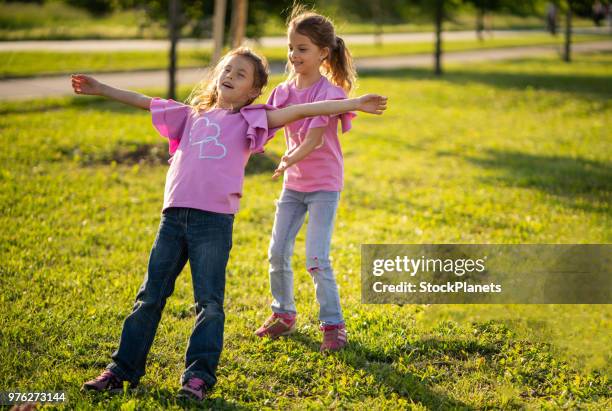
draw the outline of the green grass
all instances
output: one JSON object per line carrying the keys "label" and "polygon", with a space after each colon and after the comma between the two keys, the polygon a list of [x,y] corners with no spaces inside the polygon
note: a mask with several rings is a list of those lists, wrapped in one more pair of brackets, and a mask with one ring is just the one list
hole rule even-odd
{"label": "green grass", "polygon": [[[168,53],[164,51],[96,52],[58,52],[36,51],[17,51],[15,52],[0,52],[0,78],[15,78],[79,72],[104,72],[163,69],[168,66]],[[474,41],[449,41],[444,44],[444,50],[448,52],[497,48],[556,44],[561,45],[562,39],[543,34],[520,37],[486,39],[484,42]],[[419,42],[417,43],[388,43],[380,46],[359,44],[351,45],[350,48],[355,58],[374,57],[385,57],[433,52],[433,42]],[[199,50],[179,50],[179,67],[202,67],[209,64],[211,52],[207,47]],[[255,47],[272,62],[285,62],[287,57],[286,48],[274,47],[275,48]],[[596,41],[609,38],[608,36],[592,35],[575,35],[574,42]]]}
{"label": "green grass", "polygon": [[[19,51],[17,52],[0,52],[3,63],[0,63],[0,78],[14,78],[82,72],[108,72],[141,70],[166,69],[168,65],[168,52],[162,51],[132,51],[102,52],[57,52],[35,51]],[[202,67],[209,64],[211,54],[209,50],[186,50],[179,53],[178,63],[179,67]]]}
{"label": "green grass", "polygon": [[[389,95],[389,108],[383,117],[359,115],[350,133],[342,137],[347,179],[338,213],[332,252],[351,344],[344,352],[326,356],[318,353],[317,309],[311,280],[304,268],[304,232],[298,236],[294,261],[300,322],[296,336],[276,341],[260,340],[251,334],[267,315],[269,301],[266,253],[274,212],[274,199],[282,186],[269,178],[275,161],[261,159],[248,170],[241,210],[235,222],[234,243],[227,276],[225,348],[218,373],[219,381],[205,407],[236,409],[290,408],[414,409],[555,408],[610,409],[610,305],[509,305],[373,306],[360,304],[360,243],[609,243],[611,239],[612,125],[611,54],[577,55],[573,64],[559,64],[556,59],[534,59],[492,64],[449,66],[444,77],[436,78],[423,69],[372,73],[361,77],[359,93],[383,92]],[[0,104],[0,126],[4,143],[0,181],[0,222],[3,228],[0,244],[0,370],[2,389],[67,390],[70,409],[182,409],[174,399],[186,344],[194,319],[189,271],[182,273],[166,308],[139,391],[115,397],[79,394],[79,385],[105,366],[118,341],[122,320],[129,311],[142,278],[159,219],[166,168],[164,141],[153,131],[148,114],[94,98],[79,97]],[[280,134],[267,148],[272,159],[284,151],[284,142]]]}

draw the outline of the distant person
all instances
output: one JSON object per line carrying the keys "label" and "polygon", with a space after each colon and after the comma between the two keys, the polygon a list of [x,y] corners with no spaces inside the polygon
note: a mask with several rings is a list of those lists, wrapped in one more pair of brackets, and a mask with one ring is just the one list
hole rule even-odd
{"label": "distant person", "polygon": [[557,35],[557,14],[558,12],[557,7],[553,2],[549,2],[547,6],[546,13],[546,17],[547,29],[551,35]]}
{"label": "distant person", "polygon": [[[273,300],[270,306],[272,313],[256,332],[257,336],[274,338],[292,333],[296,328],[297,313],[293,290],[294,286],[291,262],[296,237],[305,221],[305,215],[309,216],[306,239],[306,269],[312,278],[319,307],[319,327],[323,333],[320,351],[340,350],[348,342],[336,279],[330,260],[330,250],[335,217],[343,184],[343,158],[338,131],[338,125],[346,133],[351,127],[352,112],[337,116],[320,116],[290,123],[284,128],[287,151],[277,169],[277,176],[284,174],[283,188],[276,206],[276,213],[269,248],[269,268],[270,286]],[[293,11],[288,26],[288,79],[273,90],[267,102],[277,108],[329,99],[344,99],[355,85],[356,73],[351,55],[342,38],[337,36],[333,24],[328,18],[297,6]]]}
{"label": "distant person", "polygon": [[167,299],[173,292],[176,279],[189,260],[196,306],[196,316],[185,357],[185,370],[181,378],[180,396],[201,400],[217,382],[216,371],[222,350],[225,316],[223,307],[227,264],[232,244],[234,214],[238,211],[244,177],[244,169],[251,153],[260,152],[279,126],[308,117],[337,114],[357,110],[380,114],[384,110],[385,97],[370,94],[359,98],[293,105],[281,109],[253,103],[268,82],[268,67],[266,61],[247,48],[238,48],[225,55],[211,72],[211,77],[193,91],[187,104],[114,88],[86,75],[72,75],[72,87],[77,94],[100,95],[125,104],[150,111],[154,126],[162,136],[167,138],[172,156],[166,179],[163,209],[157,235],[149,256],[148,267],[131,312],[124,321],[118,349],[112,355],[112,361],[99,376],[83,385],[83,390],[121,392],[125,383],[134,388],[145,373],[145,364]]}
{"label": "distant person", "polygon": [[606,12],[607,7],[604,6],[599,0],[595,1],[592,7],[593,16],[593,20],[596,26],[601,26],[602,21],[606,18]]}

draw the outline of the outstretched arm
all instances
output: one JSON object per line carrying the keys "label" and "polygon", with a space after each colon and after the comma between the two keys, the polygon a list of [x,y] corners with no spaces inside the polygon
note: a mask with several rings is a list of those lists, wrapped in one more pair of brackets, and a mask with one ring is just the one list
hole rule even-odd
{"label": "outstretched arm", "polygon": [[151,98],[145,95],[127,90],[118,89],[98,81],[94,77],[81,74],[74,74],[71,76],[73,89],[76,94],[94,95],[98,95],[135,107],[147,110],[150,108]]}
{"label": "outstretched arm", "polygon": [[386,108],[387,97],[382,96],[375,94],[368,94],[357,98],[337,100],[329,100],[318,102],[295,105],[276,110],[267,110],[268,128],[280,127],[297,120],[304,118],[322,115],[333,115],[353,111],[361,111],[373,114],[381,115]]}

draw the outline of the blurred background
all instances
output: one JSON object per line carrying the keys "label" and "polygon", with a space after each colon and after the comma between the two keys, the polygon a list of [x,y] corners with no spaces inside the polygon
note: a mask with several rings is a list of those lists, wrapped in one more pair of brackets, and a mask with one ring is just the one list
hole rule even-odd
{"label": "blurred background", "polygon": [[[16,2],[3,0],[0,4],[0,79],[8,79],[76,72],[106,72],[167,69],[168,96],[176,95],[176,69],[203,68],[218,58],[224,50],[243,44],[253,47],[268,57],[277,73],[281,71],[286,58],[285,22],[292,6],[292,1],[234,0],[199,1],[181,0],[148,1],[126,0],[59,0]],[[371,58],[427,54],[432,54],[431,67],[438,74],[442,74],[442,57],[445,52],[534,46],[555,45],[560,57],[566,61],[571,60],[572,44],[601,40],[610,40],[612,21],[609,2],[582,0],[524,0],[520,1],[492,0],[385,0],[363,1],[332,0],[324,2],[307,2],[303,4],[333,18],[339,35],[346,37],[355,58]],[[19,83],[14,92],[4,91],[3,95],[28,95],[31,83]],[[185,73],[184,80],[191,83],[202,74]],[[413,60],[395,66],[424,65]],[[70,40],[68,44],[49,40]],[[42,89],[54,86],[40,83]],[[95,42],[75,40],[102,40]]]}

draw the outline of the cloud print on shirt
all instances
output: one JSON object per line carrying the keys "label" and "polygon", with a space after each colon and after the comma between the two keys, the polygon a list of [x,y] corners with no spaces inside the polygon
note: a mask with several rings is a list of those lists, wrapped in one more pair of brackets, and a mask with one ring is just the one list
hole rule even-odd
{"label": "cloud print on shirt", "polygon": [[189,138],[190,145],[199,145],[199,159],[221,159],[225,157],[227,153],[226,147],[217,140],[220,135],[220,126],[204,116],[197,119],[193,124],[190,131]]}

